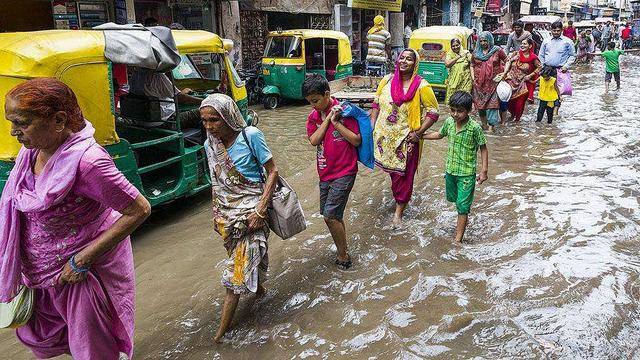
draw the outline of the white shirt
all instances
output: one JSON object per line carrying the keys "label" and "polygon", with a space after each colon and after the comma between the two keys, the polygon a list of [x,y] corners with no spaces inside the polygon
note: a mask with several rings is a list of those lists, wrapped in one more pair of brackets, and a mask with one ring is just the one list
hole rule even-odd
{"label": "white shirt", "polygon": [[156,98],[160,100],[159,104],[161,111],[161,118],[164,122],[176,113],[176,108],[173,97],[181,91],[172,84],[169,78],[164,73],[158,73],[148,70],[137,70],[131,80],[131,92],[135,94]]}

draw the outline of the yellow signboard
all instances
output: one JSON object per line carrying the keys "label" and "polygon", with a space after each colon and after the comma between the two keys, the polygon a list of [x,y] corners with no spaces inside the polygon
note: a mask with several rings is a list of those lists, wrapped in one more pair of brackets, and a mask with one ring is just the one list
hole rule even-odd
{"label": "yellow signboard", "polygon": [[382,11],[401,12],[402,4],[402,0],[348,0],[347,6],[353,8],[376,10]]}

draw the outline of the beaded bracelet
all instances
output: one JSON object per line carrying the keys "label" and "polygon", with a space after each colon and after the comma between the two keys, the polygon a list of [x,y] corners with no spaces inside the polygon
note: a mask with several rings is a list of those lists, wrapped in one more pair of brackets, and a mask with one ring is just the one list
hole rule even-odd
{"label": "beaded bracelet", "polygon": [[70,258],[69,263],[74,273],[80,274],[85,273],[89,271],[89,268],[87,267],[79,267],[75,261],[75,254]]}

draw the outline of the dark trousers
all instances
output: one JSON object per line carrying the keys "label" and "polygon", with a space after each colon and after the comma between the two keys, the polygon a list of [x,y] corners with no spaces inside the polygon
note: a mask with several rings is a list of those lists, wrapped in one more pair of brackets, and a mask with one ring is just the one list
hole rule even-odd
{"label": "dark trousers", "polygon": [[549,107],[546,101],[544,101],[540,100],[538,109],[537,114],[537,118],[536,122],[540,122],[543,118],[545,111],[547,115],[547,123],[552,123],[554,114],[554,107]]}

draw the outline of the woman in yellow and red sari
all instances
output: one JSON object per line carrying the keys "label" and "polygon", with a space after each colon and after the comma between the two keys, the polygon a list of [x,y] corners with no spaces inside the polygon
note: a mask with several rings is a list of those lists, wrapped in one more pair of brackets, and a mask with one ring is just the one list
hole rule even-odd
{"label": "woman in yellow and red sari", "polygon": [[402,220],[403,213],[412,195],[414,178],[419,162],[421,138],[422,134],[438,120],[438,104],[434,93],[429,83],[417,74],[419,55],[415,50],[405,49],[401,53],[397,61],[394,74],[385,76],[380,83],[372,109],[371,117],[374,124],[374,153],[376,165],[390,174],[392,185],[392,190],[396,203],[395,213],[393,221],[394,225],[398,225]]}

